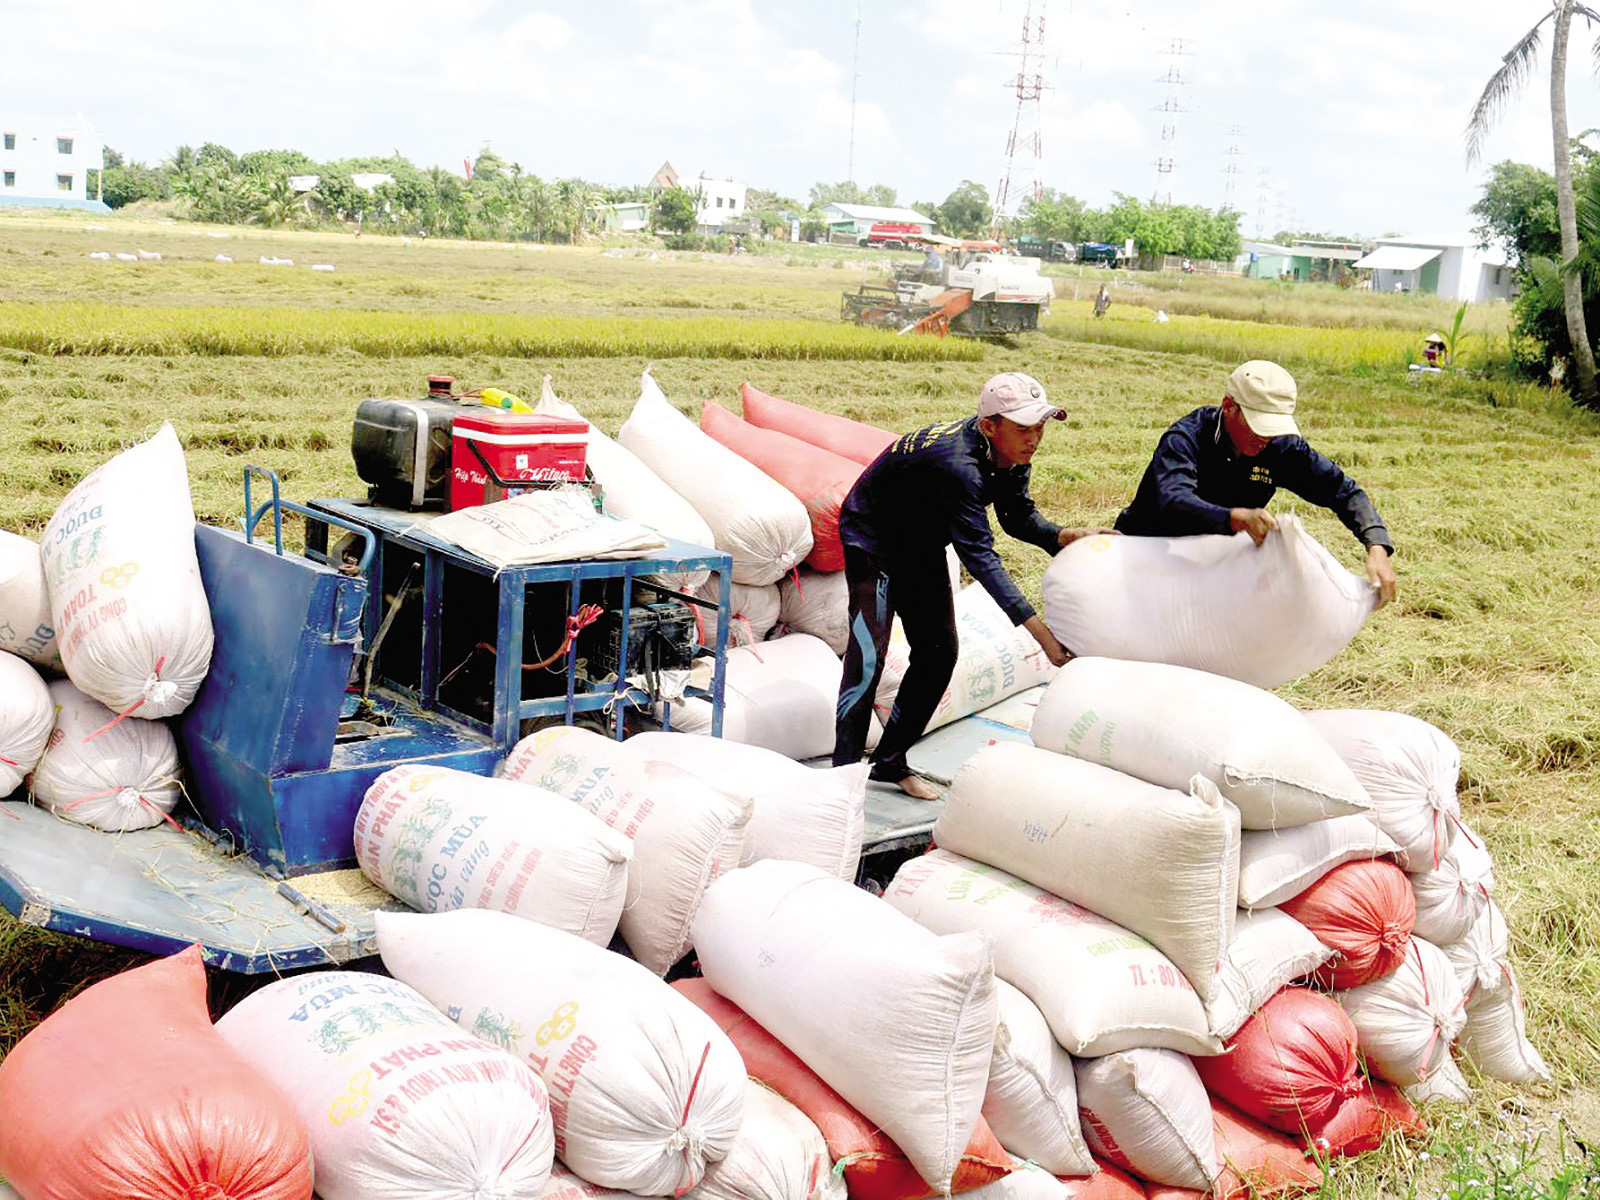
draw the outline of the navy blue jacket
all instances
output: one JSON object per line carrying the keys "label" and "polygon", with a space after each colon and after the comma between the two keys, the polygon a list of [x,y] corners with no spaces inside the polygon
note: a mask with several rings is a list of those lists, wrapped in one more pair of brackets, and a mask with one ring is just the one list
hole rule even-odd
{"label": "navy blue jacket", "polygon": [[1141,536],[1181,536],[1232,532],[1229,519],[1231,508],[1264,508],[1280,486],[1332,512],[1367,546],[1381,545],[1393,551],[1389,535],[1377,510],[1363,490],[1341,468],[1298,436],[1274,437],[1254,458],[1237,455],[1224,429],[1220,406],[1205,406],[1182,417],[1163,434],[1132,501],[1118,517],[1114,528],[1125,534]]}
{"label": "navy blue jacket", "polygon": [[994,546],[986,508],[993,505],[1001,527],[1010,535],[1055,554],[1061,527],[1042,517],[1028,493],[1030,467],[1003,468],[996,464],[975,416],[962,421],[935,424],[902,436],[865,469],[844,501],[839,519],[842,543],[893,565],[896,561],[941,554],[952,544],[962,564],[995,600],[1014,625],[1023,623],[1035,611],[1005,569]]}

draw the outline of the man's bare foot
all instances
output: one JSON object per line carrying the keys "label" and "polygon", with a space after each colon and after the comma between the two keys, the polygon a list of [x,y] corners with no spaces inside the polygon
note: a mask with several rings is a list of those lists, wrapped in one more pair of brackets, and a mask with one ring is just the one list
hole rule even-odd
{"label": "man's bare foot", "polygon": [[942,795],[937,788],[917,775],[911,774],[900,780],[897,785],[904,793],[915,799],[929,801],[942,799]]}

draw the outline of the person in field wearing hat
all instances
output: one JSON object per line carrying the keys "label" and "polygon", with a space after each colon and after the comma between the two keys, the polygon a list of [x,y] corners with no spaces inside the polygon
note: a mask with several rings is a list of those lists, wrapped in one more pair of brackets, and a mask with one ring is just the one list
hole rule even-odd
{"label": "person in field wearing hat", "polygon": [[1294,419],[1298,391],[1293,377],[1277,363],[1257,360],[1243,364],[1231,374],[1221,405],[1201,407],[1179,419],[1163,434],[1132,501],[1115,520],[1116,531],[1133,536],[1178,536],[1247,532],[1258,547],[1278,524],[1266,507],[1279,487],[1334,512],[1366,548],[1366,574],[1379,593],[1380,605],[1394,598],[1396,582],[1390,559],[1393,547],[1382,517],[1364,491],[1338,465],[1305,442]]}
{"label": "person in field wearing hat", "polygon": [[838,704],[833,765],[859,763],[864,751],[893,617],[898,613],[909,646],[909,665],[872,760],[871,779],[895,784],[914,798],[937,799],[938,791],[911,771],[906,755],[923,733],[951,678],[959,650],[945,549],[953,545],[961,562],[1015,624],[1025,626],[1051,662],[1060,665],[1071,657],[1037,614],[999,560],[987,515],[990,505],[1006,533],[1050,553],[1096,530],[1063,528],[1042,516],[1029,495],[1030,464],[1051,420],[1066,417],[1035,378],[1010,371],[990,378],[980,392],[976,415],[962,420],[931,425],[901,437],[864,470],[841,507],[840,526],[849,596],[849,637]]}

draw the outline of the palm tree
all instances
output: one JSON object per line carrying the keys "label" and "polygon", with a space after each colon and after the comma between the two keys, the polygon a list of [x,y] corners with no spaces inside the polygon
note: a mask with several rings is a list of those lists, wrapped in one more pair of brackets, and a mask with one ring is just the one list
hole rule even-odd
{"label": "palm tree", "polygon": [[1504,106],[1532,73],[1546,22],[1552,25],[1551,82],[1551,120],[1561,248],[1565,319],[1572,352],[1574,383],[1578,400],[1593,407],[1598,400],[1594,351],[1587,332],[1583,309],[1582,282],[1577,267],[1580,245],[1572,180],[1566,101],[1566,66],[1571,21],[1579,15],[1592,25],[1600,24],[1600,14],[1577,0],[1550,0],[1551,7],[1504,57],[1502,66],[1491,76],[1470,117],[1466,133],[1468,164],[1477,160],[1486,134]]}

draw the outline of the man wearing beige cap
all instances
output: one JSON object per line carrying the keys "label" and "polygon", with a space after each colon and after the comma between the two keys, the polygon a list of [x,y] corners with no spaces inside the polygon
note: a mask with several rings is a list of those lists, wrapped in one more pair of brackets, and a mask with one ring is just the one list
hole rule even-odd
{"label": "man wearing beige cap", "polygon": [[835,766],[858,763],[863,755],[893,618],[900,615],[911,658],[872,761],[871,778],[895,784],[912,797],[932,800],[938,792],[911,771],[905,755],[923,734],[952,675],[958,652],[952,590],[944,551],[948,545],[1014,624],[1026,627],[1051,661],[1059,666],[1071,657],[1037,614],[1004,567],[995,549],[987,511],[992,504],[1002,529],[1050,554],[1094,529],[1064,529],[1041,516],[1029,494],[1029,465],[1051,420],[1066,417],[1036,378],[1012,371],[989,378],[980,393],[975,417],[932,425],[903,436],[866,468],[843,503],[839,520],[849,598],[849,637],[837,710]]}
{"label": "man wearing beige cap", "polygon": [[1259,546],[1278,523],[1265,507],[1280,486],[1335,513],[1367,548],[1366,571],[1383,604],[1394,598],[1396,581],[1390,561],[1393,546],[1381,517],[1363,490],[1339,466],[1307,444],[1294,419],[1298,391],[1293,377],[1277,363],[1257,360],[1240,365],[1230,376],[1221,405],[1201,407],[1176,421],[1162,436],[1131,503],[1118,515],[1116,530],[1133,536],[1176,536],[1246,532]]}

